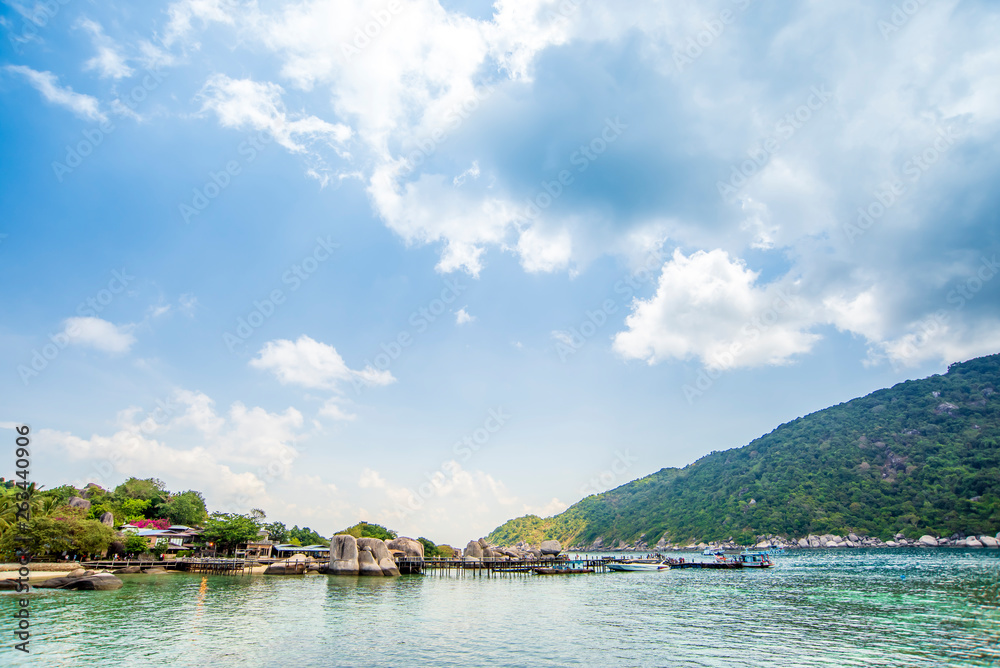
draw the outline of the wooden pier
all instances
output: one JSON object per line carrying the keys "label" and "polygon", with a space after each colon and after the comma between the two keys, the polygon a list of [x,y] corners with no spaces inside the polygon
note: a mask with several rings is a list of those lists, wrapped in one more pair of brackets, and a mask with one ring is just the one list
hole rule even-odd
{"label": "wooden pier", "polygon": [[[476,561],[467,561],[460,559],[421,559],[409,557],[397,557],[396,562],[401,574],[406,575],[426,574],[448,576],[476,576],[493,577],[523,575],[533,575],[536,569],[543,568],[590,569],[595,573],[611,573],[610,565],[635,561],[656,563],[655,560],[620,557],[583,558],[572,559],[565,556],[556,559],[522,560],[487,559]],[[114,572],[136,566],[144,571],[153,568],[216,575],[250,575],[254,566],[265,565],[274,559],[192,558],[174,560],[159,561],[145,560],[106,560],[81,562],[83,568],[108,570]],[[729,561],[688,561],[676,559],[666,559],[672,569],[732,569],[744,567],[742,563]]]}
{"label": "wooden pier", "polygon": [[241,559],[207,558],[187,558],[181,559],[160,561],[146,560],[112,560],[90,561],[81,562],[81,566],[88,569],[98,569],[112,571],[120,571],[133,567],[137,567],[144,571],[153,568],[206,574],[229,575],[244,575],[252,572],[252,567],[259,564],[253,560]]}
{"label": "wooden pier", "polygon": [[491,577],[496,576],[534,574],[535,569],[556,566],[560,568],[591,569],[596,573],[609,572],[608,564],[622,561],[621,559],[608,558],[523,560],[495,560],[467,561],[452,559],[430,559],[420,560],[409,558],[401,558],[396,561],[402,574],[419,574],[424,573],[440,575],[481,576]]}

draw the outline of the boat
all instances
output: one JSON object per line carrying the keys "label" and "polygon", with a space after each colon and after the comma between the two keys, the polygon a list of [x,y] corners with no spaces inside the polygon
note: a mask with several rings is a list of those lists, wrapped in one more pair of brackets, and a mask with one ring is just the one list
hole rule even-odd
{"label": "boat", "polygon": [[670,565],[664,562],[634,562],[609,563],[608,568],[613,571],[626,572],[654,572],[670,570]]}
{"label": "boat", "polygon": [[738,555],[733,559],[744,567],[755,568],[767,568],[773,566],[774,563],[769,555],[763,551],[747,551],[745,550]]}
{"label": "boat", "polygon": [[711,556],[724,555],[725,553],[722,548],[713,548],[709,547],[704,550],[702,554],[704,556]]}

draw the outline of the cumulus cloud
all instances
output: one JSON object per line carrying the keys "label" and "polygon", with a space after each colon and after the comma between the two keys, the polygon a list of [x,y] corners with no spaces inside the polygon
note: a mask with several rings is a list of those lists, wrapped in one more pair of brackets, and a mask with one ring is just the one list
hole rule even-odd
{"label": "cumulus cloud", "polygon": [[295,341],[281,339],[267,342],[250,363],[251,367],[272,372],[281,383],[315,389],[340,389],[346,382],[360,382],[366,385],[389,385],[397,380],[386,370],[378,370],[368,366],[361,370],[353,370],[349,368],[334,347],[302,335]]}
{"label": "cumulus cloud", "polygon": [[63,87],[58,85],[58,78],[50,72],[46,71],[39,72],[26,66],[8,65],[7,70],[24,76],[33,87],[37,89],[48,102],[67,108],[76,115],[86,120],[103,122],[107,120],[106,116],[100,109],[100,105],[97,99],[89,95],[74,92],[70,87]]}
{"label": "cumulus cloud", "polygon": [[[203,92],[206,105],[226,127],[269,128],[296,152],[319,140],[331,142],[365,184],[374,212],[408,244],[435,244],[441,249],[437,270],[481,275],[491,251],[513,252],[526,272],[577,271],[603,253],[623,254],[627,238],[651,229],[688,252],[727,253],[729,260],[708,267],[703,256],[670,264],[671,280],[708,271],[723,295],[703,301],[692,284],[674,291],[661,283],[656,297],[641,303],[614,345],[623,356],[649,360],[695,357],[707,362],[737,342],[743,347],[735,366],[786,362],[809,351],[825,326],[865,338],[875,360],[903,359],[900,347],[943,305],[949,280],[959,279],[979,262],[972,251],[1000,245],[991,217],[997,203],[991,186],[1000,167],[988,150],[1000,132],[996,7],[988,3],[928,3],[889,35],[878,29],[889,9],[861,2],[797,5],[776,22],[726,0],[675,5],[666,13],[658,5],[538,0],[494,3],[492,15],[479,19],[448,10],[435,0],[417,0],[373,25],[373,13],[385,7],[375,0],[328,3],[304,0],[275,8],[246,5],[241,13],[211,0],[186,0],[171,5],[169,34],[190,37],[199,23],[237,25],[244,43],[267,50],[277,59],[282,85],[323,102],[316,110],[286,113],[279,84],[213,76]],[[946,336],[961,346],[921,345],[922,356],[982,349],[990,346],[988,301],[999,293],[992,285],[972,307],[951,313]],[[741,342],[742,319],[766,303],[774,286],[792,286],[813,309]],[[679,58],[724,8],[734,12],[733,26],[693,58]],[[611,143],[605,119],[620,119],[627,129]],[[725,297],[750,299],[749,306],[725,307]],[[525,213],[541,196],[547,199],[535,216]],[[886,186],[901,185],[887,205]],[[751,58],[758,64],[752,73],[741,66]],[[350,130],[351,155],[341,146]],[[966,202],[959,215],[948,203]]]}
{"label": "cumulus cloud", "polygon": [[65,320],[62,335],[66,336],[70,344],[93,348],[109,353],[118,354],[128,352],[136,341],[135,337],[132,333],[133,325],[118,325],[96,317],[75,317]]}
{"label": "cumulus cloud", "polygon": [[663,268],[655,295],[647,300],[636,300],[626,321],[627,329],[614,337],[614,349],[625,358],[642,359],[652,364],[669,359],[699,358],[704,364],[724,368],[786,363],[795,355],[807,352],[820,337],[808,331],[813,322],[803,303],[796,303],[792,286],[758,285],[758,274],[750,270],[740,260],[733,260],[723,250],[699,251],[687,256],[677,250]]}
{"label": "cumulus cloud", "polygon": [[302,435],[303,416],[292,407],[281,413],[272,413],[258,407],[249,408],[236,401],[225,414],[218,414],[210,397],[198,392],[178,389],[148,413],[134,406],[119,413],[115,431],[111,435],[95,434],[86,439],[64,431],[41,430],[36,438],[40,446],[76,462],[81,479],[75,484],[82,488],[88,481],[111,487],[129,476],[146,477],[154,475],[170,482],[173,488],[203,489],[212,507],[238,505],[242,511],[251,506],[263,504],[268,498],[267,487],[272,481],[288,479],[293,464],[300,454],[295,445]]}
{"label": "cumulus cloud", "polygon": [[358,484],[368,515],[372,520],[390,525],[415,535],[428,535],[442,536],[457,543],[462,538],[455,535],[455,527],[463,527],[477,535],[484,535],[511,516],[565,506],[556,500],[536,509],[510,492],[503,482],[487,472],[480,470],[467,470],[456,460],[447,460],[438,471],[426,474],[415,484],[408,485],[403,481],[388,480],[378,471],[367,467],[362,471]]}

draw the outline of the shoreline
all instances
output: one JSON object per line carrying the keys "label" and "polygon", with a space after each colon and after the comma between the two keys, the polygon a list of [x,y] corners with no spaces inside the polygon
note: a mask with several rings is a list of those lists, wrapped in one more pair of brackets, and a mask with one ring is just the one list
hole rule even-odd
{"label": "shoreline", "polygon": [[601,551],[628,552],[673,552],[702,550],[710,548],[727,550],[740,549],[756,550],[781,549],[791,550],[802,549],[885,548],[927,547],[950,547],[980,549],[1000,549],[1000,532],[995,537],[985,534],[946,538],[926,534],[917,539],[909,539],[899,533],[890,541],[850,533],[846,537],[830,534],[816,535],[812,534],[798,539],[789,539],[779,535],[759,535],[755,544],[746,546],[737,544],[730,540],[692,543],[681,546],[662,541],[652,546],[639,541],[635,546],[620,543],[617,547],[607,546],[599,539],[589,546],[571,546],[566,551],[592,552]]}

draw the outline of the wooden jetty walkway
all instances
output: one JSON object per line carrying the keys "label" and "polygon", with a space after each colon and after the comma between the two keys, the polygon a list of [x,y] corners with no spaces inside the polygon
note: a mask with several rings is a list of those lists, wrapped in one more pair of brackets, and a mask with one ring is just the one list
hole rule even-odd
{"label": "wooden jetty walkway", "polygon": [[402,573],[426,573],[442,575],[499,576],[525,574],[533,574],[535,569],[555,566],[576,569],[591,569],[596,573],[604,573],[609,571],[609,564],[624,561],[621,559],[607,557],[603,558],[528,560],[496,560],[466,561],[454,559],[426,559],[422,561],[410,558],[401,558],[396,561]]}
{"label": "wooden jetty walkway", "polygon": [[90,569],[100,569],[112,571],[119,571],[132,567],[138,567],[143,570],[155,568],[207,574],[230,575],[243,575],[251,573],[252,567],[259,564],[253,560],[243,559],[208,558],[187,558],[181,559],[160,561],[146,560],[112,560],[90,561],[81,562],[81,566]]}
{"label": "wooden jetty walkway", "polygon": [[[595,573],[611,572],[610,564],[635,561],[655,563],[655,560],[612,557],[570,559],[565,556],[557,559],[531,560],[494,560],[466,561],[459,559],[421,559],[402,557],[396,559],[397,566],[402,574],[428,574],[458,576],[483,576],[488,577],[533,574],[537,568],[553,567],[573,569],[590,569]],[[174,560],[159,561],[145,560],[106,560],[81,562],[84,568],[120,571],[132,567],[138,567],[144,571],[152,568],[218,575],[250,575],[254,566],[265,565],[275,559],[186,558]],[[671,569],[740,569],[744,564],[737,562],[680,561],[670,558]]]}

